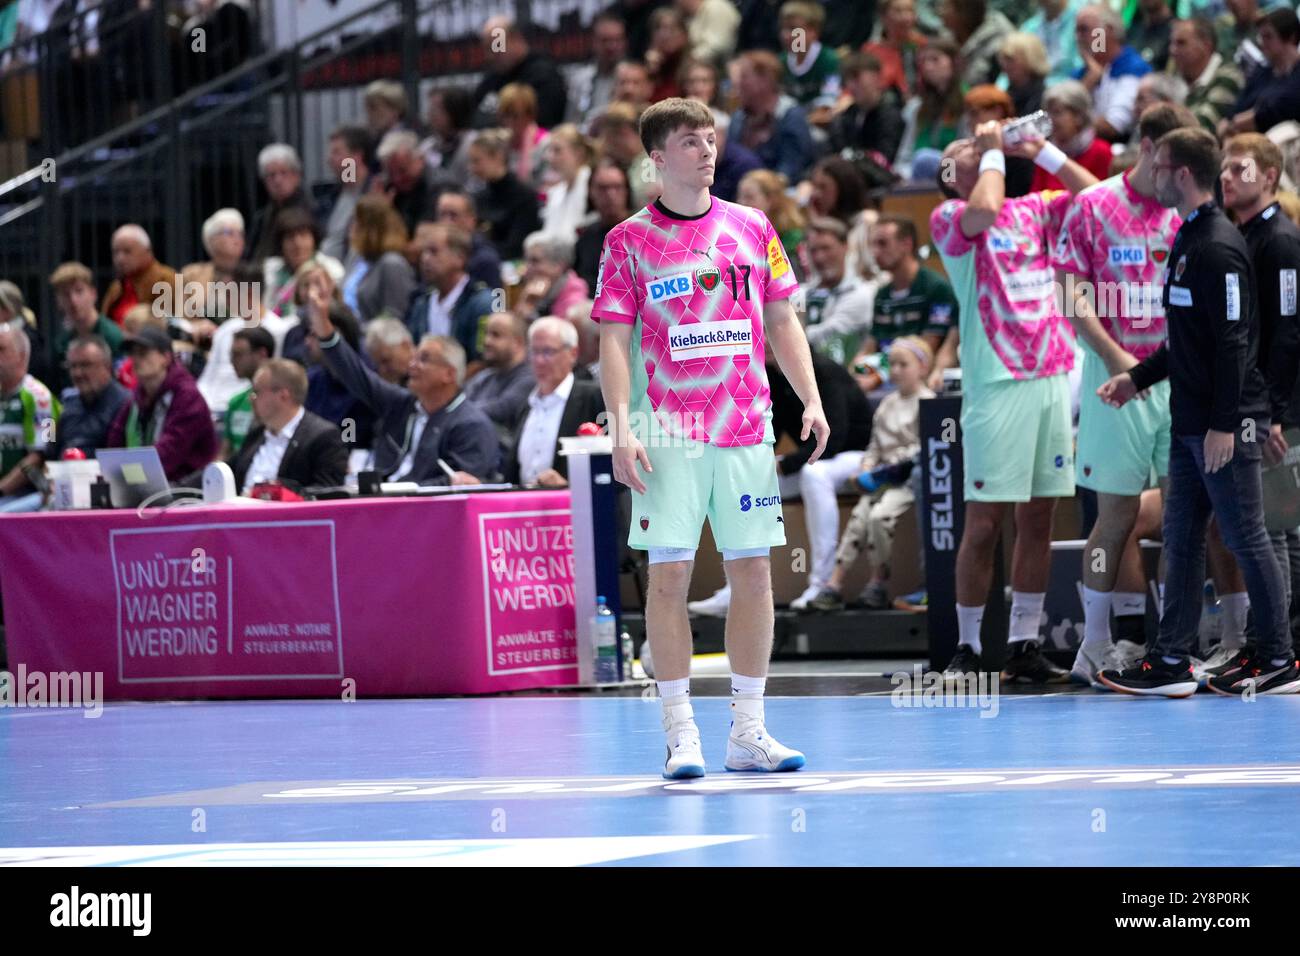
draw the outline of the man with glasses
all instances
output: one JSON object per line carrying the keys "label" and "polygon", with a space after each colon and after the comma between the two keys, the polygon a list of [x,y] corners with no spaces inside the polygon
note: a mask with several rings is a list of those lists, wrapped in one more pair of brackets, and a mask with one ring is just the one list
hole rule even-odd
{"label": "man with glasses", "polygon": [[[506,481],[528,487],[561,488],[568,486],[566,459],[558,454],[560,437],[576,437],[580,425],[596,421],[605,408],[600,388],[594,382],[575,380],[574,370],[578,353],[578,334],[573,324],[554,316],[547,316],[536,321],[528,330],[529,360],[536,385],[527,397],[527,403],[514,428],[512,445],[504,467]],[[466,476],[462,483],[475,483]]]}
{"label": "man with glasses", "polygon": [[241,451],[229,463],[234,474],[236,487],[248,495],[258,483],[277,480],[296,489],[308,486],[335,486],[342,483],[347,472],[348,454],[338,426],[303,408],[308,386],[306,372],[298,363],[283,359],[270,359],[257,369],[252,378],[250,398],[259,424],[251,431]]}
{"label": "man with glasses", "polygon": [[1300,667],[1292,653],[1281,574],[1264,525],[1260,470],[1263,447],[1270,434],[1269,395],[1258,367],[1259,321],[1254,269],[1246,241],[1214,201],[1215,180],[1220,175],[1221,155],[1215,136],[1201,129],[1176,129],[1158,140],[1154,168],[1155,196],[1162,205],[1176,209],[1184,221],[1175,238],[1163,294],[1168,342],[1130,369],[1107,380],[1097,392],[1106,403],[1119,407],[1169,377],[1172,433],[1163,538],[1167,571],[1164,608],[1157,642],[1144,659],[1129,669],[1100,671],[1099,680],[1110,689],[1132,694],[1187,698],[1198,686],[1188,657],[1201,619],[1207,525],[1212,514],[1245,579],[1259,634],[1256,652],[1209,682],[1210,689],[1229,696],[1300,692]]}
{"label": "man with glasses", "polygon": [[100,447],[105,447],[109,427],[130,394],[128,390],[114,379],[111,348],[103,338],[94,334],[77,336],[67,348],[66,367],[73,386],[62,397],[64,406],[55,431],[54,458],[60,460],[68,449],[80,449],[89,459]]}

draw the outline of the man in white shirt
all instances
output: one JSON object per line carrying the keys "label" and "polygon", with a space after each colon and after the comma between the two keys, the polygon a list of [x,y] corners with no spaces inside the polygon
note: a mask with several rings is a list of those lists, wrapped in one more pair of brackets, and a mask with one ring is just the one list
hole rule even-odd
{"label": "man in white shirt", "polygon": [[533,487],[552,488],[568,487],[566,460],[558,454],[559,438],[576,436],[579,427],[586,422],[598,423],[605,404],[599,386],[590,381],[575,379],[574,370],[578,354],[578,334],[572,323],[554,316],[545,316],[529,327],[529,360],[537,385],[528,395],[527,404],[515,428],[512,453],[507,456],[505,475],[507,482]]}
{"label": "man in white shirt", "polygon": [[818,217],[811,222],[808,235],[809,254],[818,279],[809,285],[805,297],[806,336],[811,346],[840,365],[847,365],[871,331],[877,282],[868,283],[847,270],[848,234],[845,225],[836,218]]}

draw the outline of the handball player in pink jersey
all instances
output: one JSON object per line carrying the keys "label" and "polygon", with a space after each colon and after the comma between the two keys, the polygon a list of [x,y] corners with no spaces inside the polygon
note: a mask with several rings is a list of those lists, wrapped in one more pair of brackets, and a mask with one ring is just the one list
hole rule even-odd
{"label": "handball player in pink jersey", "polygon": [[592,316],[600,325],[601,380],[614,447],[613,476],[633,490],[629,546],[650,553],[646,622],[662,703],[667,752],[665,778],[702,777],[706,766],[688,692],[692,643],[686,604],[695,552],[706,515],[733,593],[724,639],[732,671],[731,723],[724,766],[735,771],[789,771],[804,766],[804,755],[775,741],[765,729],[763,697],[773,632],[770,548],[785,544],[765,358],[767,345],[804,404],[801,439],[816,435],[815,461],[823,452],[829,432],[801,323],[789,301],[798,284],[772,224],[762,212],[710,196],[718,154],[711,112],[698,102],[673,97],[651,105],[640,119],[640,138],[663,186],[661,197],[609,231],[602,254]]}

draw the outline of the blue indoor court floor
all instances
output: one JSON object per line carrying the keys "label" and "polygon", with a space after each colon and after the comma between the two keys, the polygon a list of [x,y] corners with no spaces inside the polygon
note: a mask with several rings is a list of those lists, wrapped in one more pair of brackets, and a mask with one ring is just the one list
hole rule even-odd
{"label": "blue indoor court floor", "polygon": [[721,696],[694,698],[711,774],[699,781],[669,783],[658,776],[663,757],[659,701],[633,697],[565,696],[339,702],[297,701],[110,704],[96,720],[74,710],[0,709],[0,864],[399,865],[1300,865],[1300,844],[1286,838],[1300,805],[1300,696],[1240,701],[1204,695],[1181,701],[1148,700],[1087,692],[1001,697],[991,720],[977,709],[897,708],[887,691],[873,695],[770,698],[767,724],[779,739],[808,753],[808,766],[800,773],[769,776],[723,772],[728,700]]}

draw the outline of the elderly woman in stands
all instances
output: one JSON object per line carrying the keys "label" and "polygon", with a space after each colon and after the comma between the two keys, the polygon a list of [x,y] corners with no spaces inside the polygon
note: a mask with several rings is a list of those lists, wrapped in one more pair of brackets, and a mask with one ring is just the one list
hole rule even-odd
{"label": "elderly woman in stands", "polygon": [[404,254],[409,238],[405,225],[397,212],[383,197],[371,195],[359,199],[349,234],[349,246],[353,251],[349,258],[342,288],[342,298],[362,323],[386,314],[397,319],[405,315],[416,287],[415,272]]}
{"label": "elderly woman in stands", "polygon": [[294,314],[297,271],[309,261],[318,261],[338,280],[344,276],[343,266],[338,260],[318,251],[321,232],[313,216],[304,210],[292,207],[281,211],[274,222],[274,245],[280,254],[268,257],[264,263],[264,308],[286,318]]}
{"label": "elderly woman in stands", "polygon": [[571,306],[589,297],[587,282],[580,278],[573,269],[575,242],[570,238],[536,231],[524,240],[524,270],[521,282],[522,292],[512,311],[528,322],[545,315],[564,315]]}
{"label": "elderly woman in stands", "polygon": [[191,333],[198,344],[205,346],[210,343],[218,324],[237,312],[231,299],[238,294],[234,286],[234,270],[242,258],[245,248],[245,223],[242,214],[232,207],[218,210],[203,223],[201,235],[204,247],[210,257],[207,261],[196,262],[185,266],[181,273],[184,295],[188,299],[192,296],[191,289],[202,289],[205,306],[204,316],[191,319]]}
{"label": "elderly woman in stands", "polygon": [[[1054,85],[1044,94],[1043,105],[1052,122],[1053,128],[1049,140],[1065,152],[1067,156],[1101,179],[1108,177],[1113,153],[1111,145],[1096,134],[1093,124],[1093,97],[1082,82],[1069,80]],[[1036,166],[1030,191],[1061,190],[1066,188],[1059,178]]]}

